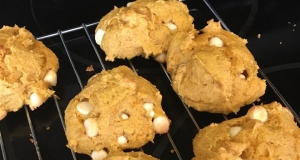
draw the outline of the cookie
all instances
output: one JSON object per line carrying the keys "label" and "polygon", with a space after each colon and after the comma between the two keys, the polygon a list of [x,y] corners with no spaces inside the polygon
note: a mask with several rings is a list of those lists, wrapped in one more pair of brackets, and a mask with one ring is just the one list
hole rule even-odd
{"label": "cookie", "polygon": [[171,76],[172,80],[172,86],[174,90],[183,100],[187,105],[192,107],[199,111],[207,111],[213,113],[221,113],[226,114],[239,111],[240,107],[253,102],[265,93],[266,85],[265,81],[256,76],[259,68],[253,56],[247,48],[246,45],[247,41],[230,32],[223,30],[219,22],[213,22],[212,19],[199,35],[195,32],[183,33],[177,33],[172,40],[166,57],[167,69]]}
{"label": "cookie", "polygon": [[[120,152],[113,152],[108,154],[103,160],[157,160],[157,158],[155,158],[142,152],[122,152],[118,151]],[[97,157],[93,158],[93,160],[97,160],[98,159],[94,159]]]}
{"label": "cookie", "polygon": [[161,104],[162,97],[158,89],[148,81],[141,77],[136,75],[132,70],[125,66],[121,66],[110,70],[100,72],[89,79],[87,84],[81,92],[70,101],[65,111],[66,136],[68,141],[67,146],[75,152],[82,153],[90,155],[105,154],[116,151],[127,149],[139,148],[149,142],[153,142],[154,137],[156,133],[161,134],[166,133],[169,128],[170,122],[165,113],[162,109]]}
{"label": "cookie", "polygon": [[192,160],[240,160],[244,159],[259,160],[273,160],[278,159],[300,160],[300,129],[294,121],[294,118],[290,111],[279,103],[274,102],[264,105],[254,106],[248,110],[248,113],[244,116],[225,121],[219,124],[214,123],[200,130],[193,141],[193,147],[195,156]]}
{"label": "cookie", "polygon": [[51,86],[55,86],[57,82],[57,75],[56,73],[59,67],[58,59],[54,53],[41,42],[36,40],[30,32],[24,28],[19,28],[16,24],[14,27],[4,26],[0,30],[0,91],[1,89],[0,98],[0,120],[4,118],[7,114],[7,112],[16,111],[20,109],[25,104],[29,106],[31,110],[35,109],[48,99],[54,92],[54,91],[48,88]]}
{"label": "cookie", "polygon": [[[106,60],[110,61],[114,61],[115,58],[126,59],[124,58],[130,59],[136,56],[142,56],[146,58],[150,56],[157,56],[167,51],[172,36],[178,32],[186,32],[194,30],[193,17],[189,15],[189,10],[185,4],[177,0],[139,0],[128,3],[126,7],[122,7],[120,8],[116,7],[101,19],[95,31],[96,32],[95,37],[96,42],[106,54]],[[161,58],[165,55],[162,55],[162,57],[158,57],[158,60],[165,61]]]}

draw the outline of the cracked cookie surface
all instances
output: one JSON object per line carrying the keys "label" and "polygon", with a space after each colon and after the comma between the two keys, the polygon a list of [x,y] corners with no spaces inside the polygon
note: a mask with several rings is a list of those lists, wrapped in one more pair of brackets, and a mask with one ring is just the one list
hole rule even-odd
{"label": "cracked cookie surface", "polygon": [[75,152],[87,154],[93,157],[92,155],[98,155],[105,156],[113,151],[120,151],[126,149],[138,148],[153,140],[156,133],[161,134],[168,132],[170,121],[162,109],[161,104],[162,97],[158,89],[147,80],[135,74],[132,70],[125,66],[121,66],[107,71],[103,71],[95,75],[89,79],[87,84],[82,91],[71,100],[65,112],[66,135],[68,142],[67,146]]}
{"label": "cracked cookie surface", "polygon": [[183,100],[187,105],[192,107],[199,111],[206,111],[214,113],[220,113],[227,114],[232,112],[236,112],[244,105],[252,103],[265,93],[266,85],[265,81],[256,76],[259,68],[254,58],[246,46],[247,40],[241,38],[234,34],[234,33],[223,30],[219,22],[213,22],[212,19],[199,35],[195,32],[185,33],[177,33],[173,38],[170,44],[166,59],[167,67],[167,71],[171,74],[172,80],[172,86],[175,91]]}
{"label": "cracked cookie surface", "polygon": [[162,53],[166,52],[169,46],[170,40],[173,35],[178,32],[186,32],[194,30],[193,17],[189,15],[189,10],[185,4],[177,0],[139,0],[128,3],[127,7],[122,7],[120,8],[116,7],[101,19],[95,31],[96,32],[95,37],[96,41],[106,54],[106,60],[112,61],[116,58],[125,59],[125,58],[129,59],[140,55],[146,58],[150,56],[157,56]]}
{"label": "cracked cookie surface", "polygon": [[225,121],[219,124],[214,123],[200,130],[193,140],[193,147],[195,156],[193,160],[240,160],[244,159],[259,160],[289,159],[298,160],[300,159],[300,129],[294,121],[294,117],[290,111],[279,103],[274,102],[264,105],[254,106],[248,110],[248,113],[244,116]]}
{"label": "cracked cookie surface", "polygon": [[7,112],[19,110],[24,104],[29,105],[30,109],[33,110],[40,106],[45,101],[55,92],[48,87],[55,86],[57,82],[57,77],[56,73],[59,67],[58,59],[54,53],[41,42],[36,40],[30,32],[24,28],[19,28],[16,24],[14,27],[4,26],[0,30],[0,91],[1,89],[0,98],[0,119],[3,119],[7,114]]}

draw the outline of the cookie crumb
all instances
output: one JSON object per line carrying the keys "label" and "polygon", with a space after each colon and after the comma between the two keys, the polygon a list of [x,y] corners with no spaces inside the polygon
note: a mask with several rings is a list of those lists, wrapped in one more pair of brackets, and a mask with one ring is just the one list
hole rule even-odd
{"label": "cookie crumb", "polygon": [[296,24],[295,24],[292,26],[296,27]]}
{"label": "cookie crumb", "polygon": [[259,34],[257,36],[259,40],[261,38],[261,34]]}
{"label": "cookie crumb", "polygon": [[279,42],[279,44],[282,44],[282,42]]}
{"label": "cookie crumb", "polygon": [[34,143],[34,141],[31,137],[30,142],[33,143]]}
{"label": "cookie crumb", "polygon": [[50,130],[50,129],[49,125],[47,128],[46,126],[46,130]]}
{"label": "cookie crumb", "polygon": [[87,72],[91,72],[94,71],[93,65],[91,65],[87,67],[86,70]]}
{"label": "cookie crumb", "polygon": [[289,21],[288,24],[291,24]]}
{"label": "cookie crumb", "polygon": [[174,153],[175,152],[173,148],[172,150],[171,148],[170,153]]}

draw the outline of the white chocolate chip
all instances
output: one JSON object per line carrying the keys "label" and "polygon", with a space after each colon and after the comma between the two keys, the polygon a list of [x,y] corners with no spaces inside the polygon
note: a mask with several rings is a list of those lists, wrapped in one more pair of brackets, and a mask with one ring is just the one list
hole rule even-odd
{"label": "white chocolate chip", "polygon": [[96,118],[89,118],[84,121],[84,126],[86,130],[86,134],[90,137],[93,137],[97,135],[98,133],[98,129],[97,122]]}
{"label": "white chocolate chip", "polygon": [[128,2],[126,6],[126,7],[130,7],[132,4],[132,2]]}
{"label": "white chocolate chip", "polygon": [[51,86],[55,86],[57,83],[57,75],[53,70],[49,70],[45,76],[44,79],[44,81],[49,83]]}
{"label": "white chocolate chip", "polygon": [[172,31],[176,29],[177,29],[177,27],[173,22],[169,22],[167,25],[168,28]]}
{"label": "white chocolate chip", "polygon": [[218,37],[212,37],[209,41],[209,45],[212,46],[213,45],[217,47],[223,47],[223,41]]}
{"label": "white chocolate chip", "polygon": [[128,141],[126,137],[124,136],[119,136],[118,139],[118,143],[119,145],[123,145],[127,143]]}
{"label": "white chocolate chip", "polygon": [[241,74],[239,75],[240,79],[244,79],[242,80],[246,79],[245,75]]}
{"label": "white chocolate chip", "polygon": [[146,115],[152,118],[156,115],[155,114],[154,110],[148,110],[147,112],[146,110]]}
{"label": "white chocolate chip", "polygon": [[154,128],[157,133],[161,134],[166,133],[169,129],[170,122],[169,121],[166,117],[162,116],[158,116],[160,117],[155,118],[153,122]]}
{"label": "white chocolate chip", "polygon": [[123,120],[127,120],[129,117],[127,114],[123,113],[122,113],[121,117]]}
{"label": "white chocolate chip", "polygon": [[101,45],[103,36],[104,36],[105,32],[104,30],[100,29],[98,29],[95,35],[95,40],[98,45]]}
{"label": "white chocolate chip", "polygon": [[166,53],[162,53],[158,55],[155,57],[155,60],[161,63],[164,63],[166,60]]}
{"label": "white chocolate chip", "polygon": [[150,117],[154,117],[155,115],[155,113],[152,109],[148,114]]}
{"label": "white chocolate chip", "polygon": [[150,111],[153,110],[154,105],[151,103],[145,103],[144,102],[143,107],[146,111]]}
{"label": "white chocolate chip", "polygon": [[231,137],[233,137],[237,135],[242,129],[240,126],[234,126],[236,127],[231,127],[229,131]]}
{"label": "white chocolate chip", "polygon": [[150,117],[154,117],[155,113],[153,109],[154,107],[155,106],[151,103],[145,103],[144,102],[143,107],[146,111],[148,116]]}
{"label": "white chocolate chip", "polygon": [[266,122],[268,119],[268,114],[265,108],[261,106],[255,106],[251,108],[250,108],[247,113],[247,115],[250,119],[254,119],[259,120],[263,122]]}
{"label": "white chocolate chip", "polygon": [[88,102],[81,102],[77,104],[76,108],[78,112],[84,115],[87,115],[93,110],[93,106]]}
{"label": "white chocolate chip", "polygon": [[38,107],[43,103],[42,99],[38,94],[34,92],[34,94],[33,92],[30,96],[30,103],[31,101],[30,107],[32,110]]}
{"label": "white chocolate chip", "polygon": [[104,159],[107,155],[107,152],[103,150],[99,151],[93,151],[91,155],[92,160],[100,160]]}

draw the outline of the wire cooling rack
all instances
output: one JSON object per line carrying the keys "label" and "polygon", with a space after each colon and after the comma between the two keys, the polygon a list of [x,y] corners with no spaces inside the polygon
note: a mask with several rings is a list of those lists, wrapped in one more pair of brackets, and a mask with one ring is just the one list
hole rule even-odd
{"label": "wire cooling rack", "polygon": [[[149,143],[139,149],[155,157],[162,159],[190,159],[193,157],[192,144],[192,140],[201,128],[208,125],[213,122],[218,122],[242,115],[246,112],[248,107],[243,107],[239,115],[228,115],[214,114],[198,112],[184,104],[179,97],[175,94],[170,85],[171,81],[164,64],[161,64],[152,59],[146,60],[142,58],[135,58],[131,60],[117,60],[114,62],[108,62],[104,61],[105,55],[98,45],[95,45],[94,36],[94,30],[98,22],[86,24],[66,30],[59,30],[55,33],[36,38],[42,41],[57,54],[60,61],[60,69],[58,73],[58,85],[53,88],[58,96],[54,96],[34,112],[29,111],[28,106],[16,113],[10,113],[4,120],[0,121],[0,133],[1,159],[36,159],[40,160],[45,159],[90,159],[89,156],[78,154],[73,152],[66,147],[64,116],[64,111],[68,103],[85,85],[88,79],[95,73],[121,65],[128,65],[138,75],[142,76],[155,85],[161,92],[163,96],[162,106],[168,116],[172,121],[169,132],[163,135],[157,135],[153,143]],[[259,76],[267,80],[267,90],[266,95],[262,97],[262,102],[280,101],[283,105],[289,108],[294,115],[297,122],[300,123],[300,118],[272,83],[263,71],[259,69]],[[203,0],[203,3],[214,16],[207,19],[214,18],[220,21],[225,29],[231,31],[226,24],[210,4],[207,0]],[[90,65],[94,66],[95,71],[89,73],[85,69]],[[198,8],[190,9],[191,14],[197,15],[199,12]],[[199,20],[205,22],[207,21]]]}

